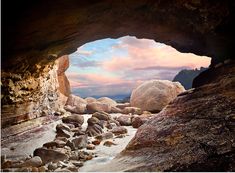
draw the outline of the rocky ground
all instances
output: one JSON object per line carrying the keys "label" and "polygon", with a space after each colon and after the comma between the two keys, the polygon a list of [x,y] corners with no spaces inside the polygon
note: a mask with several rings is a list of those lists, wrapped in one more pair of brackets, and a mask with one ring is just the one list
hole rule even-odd
{"label": "rocky ground", "polygon": [[[96,166],[102,165],[109,162],[111,160],[126,147],[128,143],[133,137],[137,129],[130,126],[131,124],[126,123],[127,126],[116,126],[111,129],[103,127],[102,129],[102,133],[96,137],[84,135],[87,129],[90,125],[90,121],[94,115],[88,114],[81,115],[76,115],[77,119],[70,120],[72,116],[60,117],[62,118],[49,124],[43,125],[27,132],[13,136],[2,141],[2,171],[21,171],[25,172],[30,171],[36,171],[40,172],[49,171],[63,172],[72,171],[96,171]],[[119,121],[123,123],[125,120],[121,121],[122,117],[128,116],[121,114],[109,114],[111,119],[114,121],[119,117]],[[81,120],[83,119],[81,127],[77,128],[75,124]]]}

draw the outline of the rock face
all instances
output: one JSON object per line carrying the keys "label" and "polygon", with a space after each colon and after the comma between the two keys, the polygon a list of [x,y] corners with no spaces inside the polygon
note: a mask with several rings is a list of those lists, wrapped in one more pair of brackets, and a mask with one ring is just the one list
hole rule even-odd
{"label": "rock face", "polygon": [[70,86],[70,84],[66,75],[65,76],[65,71],[68,69],[69,65],[69,59],[68,55],[66,55],[61,57],[57,60],[58,62],[58,68],[57,72],[59,87],[59,92],[68,97],[71,93]]}
{"label": "rock face", "polygon": [[115,171],[115,167],[119,171],[195,171],[235,171],[235,127],[234,122],[235,116],[235,68],[234,63],[226,66],[221,67],[216,70],[220,74],[214,81],[200,87],[190,92],[186,92],[179,96],[162,111],[144,124],[139,128],[135,136],[121,154],[110,163],[109,167],[113,167],[109,171]]}
{"label": "rock face", "polygon": [[153,112],[159,112],[179,94],[184,91],[184,87],[179,83],[177,82],[173,82],[165,80],[150,80],[152,81],[147,81],[142,84],[132,91],[131,97],[130,100],[131,106],[137,107],[142,109],[143,110]]}

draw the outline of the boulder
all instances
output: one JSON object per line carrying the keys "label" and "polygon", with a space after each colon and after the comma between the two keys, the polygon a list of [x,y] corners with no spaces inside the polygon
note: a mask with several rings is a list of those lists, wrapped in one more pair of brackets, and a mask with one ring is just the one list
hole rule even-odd
{"label": "boulder", "polygon": [[56,162],[66,160],[68,159],[68,156],[65,154],[61,152],[50,149],[41,148],[37,148],[34,152],[34,156],[39,156],[44,164],[51,162]]}
{"label": "boulder", "polygon": [[119,116],[116,120],[121,124],[119,125],[126,126],[130,126],[131,124],[131,116],[127,115],[123,115]]}
{"label": "boulder", "polygon": [[84,122],[84,117],[82,115],[76,114],[72,114],[71,116],[63,117],[62,120],[63,123],[67,123],[75,125],[77,128],[77,126],[81,126]]}
{"label": "boulder", "polygon": [[111,117],[108,113],[101,111],[103,112],[96,112],[92,114],[92,117],[95,117],[100,120],[104,120],[107,121],[111,119]]}
{"label": "boulder", "polygon": [[162,110],[165,106],[175,99],[177,95],[186,90],[184,88],[179,82],[173,82],[166,80],[149,80],[151,81],[147,81],[140,85],[135,89],[132,92],[130,99],[131,106],[137,107],[142,109],[143,111],[158,112]]}
{"label": "boulder", "polygon": [[128,132],[126,128],[121,126],[117,127],[114,127],[111,131],[112,133],[116,135],[125,134]]}
{"label": "boulder", "polygon": [[56,138],[59,137],[61,137],[70,138],[71,136],[69,132],[65,130],[61,129],[57,129],[56,132],[57,133]]}
{"label": "boulder", "polygon": [[35,157],[29,159],[25,161],[23,162],[25,163],[20,164],[19,168],[20,167],[38,167],[42,165],[42,160],[39,156],[35,156]]}
{"label": "boulder", "polygon": [[87,111],[87,113],[92,113],[104,111],[105,112],[110,112],[111,110],[111,106],[107,104],[99,102],[94,102],[92,103],[88,103],[86,107]]}
{"label": "boulder", "polygon": [[86,100],[83,99],[78,96],[72,95],[72,94],[68,96],[67,102],[65,108],[68,112],[69,111],[76,113],[85,113],[86,111],[86,104],[87,104]]}
{"label": "boulder", "polygon": [[69,126],[65,124],[59,124],[56,126],[56,130],[65,130],[69,132],[71,131]]}
{"label": "boulder", "polygon": [[102,103],[107,104],[110,106],[111,106],[115,107],[117,104],[117,102],[107,97],[102,97],[98,99],[97,100],[97,101]]}
{"label": "boulder", "polygon": [[91,126],[95,124],[97,124],[101,121],[99,119],[95,117],[92,117],[87,120],[88,126]]}
{"label": "boulder", "polygon": [[97,102],[98,101],[94,98],[92,97],[89,97],[85,98],[86,102],[89,103]]}
{"label": "boulder", "polygon": [[111,109],[110,113],[123,113],[123,111],[119,108],[112,106]]}
{"label": "boulder", "polygon": [[138,115],[142,114],[142,110],[140,108],[134,107],[126,107],[123,109],[123,113],[126,114],[133,114],[131,115],[138,114]]}

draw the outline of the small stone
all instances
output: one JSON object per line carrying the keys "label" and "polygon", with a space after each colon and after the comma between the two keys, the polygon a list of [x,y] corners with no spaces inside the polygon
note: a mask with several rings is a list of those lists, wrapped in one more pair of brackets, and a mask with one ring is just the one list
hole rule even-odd
{"label": "small stone", "polygon": [[20,164],[20,167],[38,167],[42,165],[42,159],[38,156],[36,156],[32,158],[25,161],[24,163]]}
{"label": "small stone", "polygon": [[38,172],[46,172],[47,170],[48,169],[44,166],[40,166],[42,167],[38,167]]}
{"label": "small stone", "polygon": [[118,145],[116,144],[111,141],[105,141],[103,145],[109,147],[111,147],[113,145]]}
{"label": "small stone", "polygon": [[33,172],[39,172],[37,167],[32,167],[31,170]]}
{"label": "small stone", "polygon": [[97,119],[102,120],[109,121],[107,120],[111,119],[111,116],[107,113],[102,111],[100,112],[96,112],[92,114],[92,117],[96,117]]}
{"label": "small stone", "polygon": [[119,126],[121,127],[116,127],[111,130],[112,133],[116,135],[125,134],[127,133],[127,129],[125,127]]}
{"label": "small stone", "polygon": [[92,117],[87,120],[88,126],[91,126],[95,124],[99,123],[100,120],[99,119],[95,117]]}
{"label": "small stone", "polygon": [[70,138],[70,134],[65,130],[59,129],[58,128],[56,132],[57,132],[56,138],[59,137],[63,137]]}
{"label": "small stone", "polygon": [[86,148],[89,150],[94,150],[95,149],[95,145],[93,144],[88,144]]}
{"label": "small stone", "polygon": [[102,142],[101,141],[97,139],[91,142],[93,143],[91,144],[98,145]]}
{"label": "small stone", "polygon": [[56,169],[57,169],[57,164],[56,163],[52,163],[52,162],[48,164],[48,169],[52,171]]}
{"label": "small stone", "polygon": [[114,136],[112,132],[107,132],[105,133],[104,133],[95,137],[97,139],[102,141],[102,140],[114,138],[112,137]]}
{"label": "small stone", "polygon": [[72,140],[72,143],[74,143],[75,148],[81,149],[86,147],[88,141],[87,136],[88,135],[80,135],[80,136]]}

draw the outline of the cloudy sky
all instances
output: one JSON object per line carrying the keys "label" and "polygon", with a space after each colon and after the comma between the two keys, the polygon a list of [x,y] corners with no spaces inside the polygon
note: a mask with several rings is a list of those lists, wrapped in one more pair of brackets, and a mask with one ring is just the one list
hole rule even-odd
{"label": "cloudy sky", "polygon": [[189,53],[181,53],[171,47],[164,44],[158,43],[152,40],[144,39],[138,39],[135,37],[126,36],[118,39],[104,39],[88,43],[78,48],[77,51],[69,55],[70,59],[70,68],[65,72],[71,84],[72,92],[82,97],[93,96],[113,96],[111,95],[129,94],[134,87],[147,80],[154,79],[163,79],[172,80],[179,71],[183,69],[193,69],[203,67],[208,67],[210,63],[210,57],[199,56]]}

